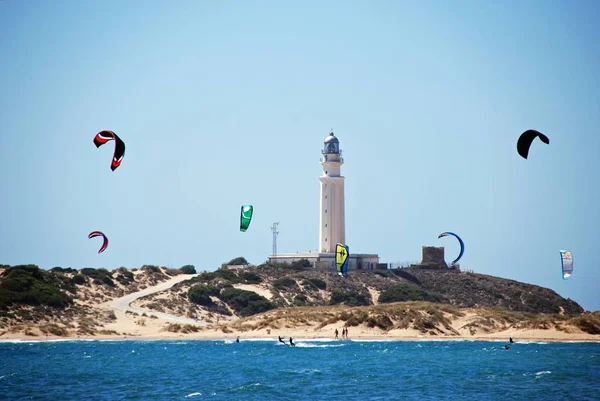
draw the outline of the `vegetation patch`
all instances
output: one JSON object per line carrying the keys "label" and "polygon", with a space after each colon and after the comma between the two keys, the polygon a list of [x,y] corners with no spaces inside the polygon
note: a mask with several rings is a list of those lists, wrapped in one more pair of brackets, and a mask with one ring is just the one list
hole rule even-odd
{"label": "vegetation patch", "polygon": [[316,278],[307,278],[303,280],[302,284],[306,286],[312,286],[320,290],[326,290],[327,286],[326,282],[323,280]]}
{"label": "vegetation patch", "polygon": [[364,306],[371,305],[370,297],[365,294],[356,291],[348,290],[333,290],[331,294],[330,305],[343,304],[349,306]]}
{"label": "vegetation patch", "polygon": [[202,329],[198,326],[190,324],[168,323],[160,330],[162,331],[178,333],[194,333],[199,331]]}
{"label": "vegetation patch", "polygon": [[196,270],[195,266],[191,265],[184,265],[178,270],[183,274],[196,274]]}
{"label": "vegetation patch", "polygon": [[261,277],[257,274],[253,272],[243,272],[241,276],[244,281],[248,284],[258,284],[262,282],[263,281]]}
{"label": "vegetation patch", "polygon": [[265,312],[276,307],[270,301],[254,292],[233,288],[226,288],[220,293],[220,298],[232,308],[237,313],[242,317],[249,316],[259,313]]}
{"label": "vegetation patch", "polygon": [[67,289],[75,293],[75,287],[71,280],[65,277],[56,275],[43,271],[34,265],[21,265],[8,268],[4,271],[0,285],[0,309],[6,309],[10,304],[19,303],[35,306],[40,305],[63,308],[73,303],[73,299],[68,295],[64,293],[61,289]]}
{"label": "vegetation patch", "polygon": [[68,335],[68,331],[63,327],[59,326],[58,324],[52,323],[46,323],[48,324],[43,324],[39,326],[40,331],[44,334],[47,335],[53,335],[63,337]]}
{"label": "vegetation patch", "polygon": [[74,274],[77,273],[77,270],[70,267],[66,268],[64,268],[57,266],[59,267],[53,267],[50,271],[58,273],[65,273],[69,274],[70,273]]}
{"label": "vegetation patch", "polygon": [[231,270],[227,268],[221,268],[216,271],[215,270],[216,277],[218,277],[229,282],[234,284],[239,283],[243,283],[244,279],[240,278],[236,273],[234,270]]}
{"label": "vegetation patch", "polygon": [[581,330],[589,334],[596,335],[600,335],[600,320],[597,316],[591,315],[583,315],[585,316],[577,317],[572,319],[572,323]]}
{"label": "vegetation patch", "polygon": [[135,281],[134,274],[130,271],[123,267],[119,267],[115,272],[115,276],[116,274],[115,280],[117,281],[124,286],[128,286],[130,284]]}
{"label": "vegetation patch", "polygon": [[379,303],[388,303],[397,302],[416,301],[441,302],[441,297],[426,291],[416,286],[400,283],[394,285],[380,293],[378,300]]}
{"label": "vegetation patch", "polygon": [[222,267],[224,267],[228,265],[238,266],[241,265],[248,265],[249,263],[245,258],[240,256],[241,257],[237,257],[231,260],[227,263],[222,264]]}
{"label": "vegetation patch", "polygon": [[279,290],[286,290],[290,289],[297,288],[297,284],[295,280],[291,278],[287,277],[283,277],[278,279],[273,282],[273,287]]}
{"label": "vegetation patch", "polygon": [[212,285],[196,285],[191,287],[188,291],[188,297],[190,301],[196,304],[204,306],[212,306],[214,303],[210,297],[213,296],[218,297],[220,293],[220,288],[216,286]]}

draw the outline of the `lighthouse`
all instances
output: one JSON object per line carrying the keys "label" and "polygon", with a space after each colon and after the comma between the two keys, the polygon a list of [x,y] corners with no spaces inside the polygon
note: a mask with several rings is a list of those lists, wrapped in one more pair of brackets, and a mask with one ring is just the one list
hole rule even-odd
{"label": "lighthouse", "polygon": [[[313,249],[306,252],[286,253],[274,253],[267,258],[270,263],[292,263],[307,260],[315,268],[323,269],[335,275],[336,263],[335,252],[336,244],[341,243],[349,246],[351,251],[360,247],[360,243],[346,243],[345,228],[345,177],[341,175],[341,167],[344,162],[338,139],[332,131],[324,140],[320,162],[322,169],[319,179],[320,183],[319,220],[319,245],[315,253]],[[379,258],[378,254],[356,253],[350,253],[348,266],[349,270],[366,270],[375,269],[379,263]],[[305,224],[304,220],[297,224]]]}
{"label": "lighthouse", "polygon": [[335,253],[335,248],[337,243],[346,243],[345,232],[345,208],[344,185],[345,177],[341,175],[341,167],[344,162],[338,139],[332,131],[325,139],[320,161],[322,166],[322,174],[319,178],[320,182],[320,212],[319,247],[318,249],[320,253]]}

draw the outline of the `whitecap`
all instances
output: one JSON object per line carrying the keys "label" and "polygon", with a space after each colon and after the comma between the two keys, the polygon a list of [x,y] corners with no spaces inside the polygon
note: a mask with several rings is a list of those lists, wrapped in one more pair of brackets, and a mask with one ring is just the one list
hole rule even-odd
{"label": "whitecap", "polygon": [[301,342],[302,343],[298,343],[294,344],[298,347],[305,348],[321,348],[338,347],[342,347],[346,344],[324,344],[320,345],[314,344],[309,344]]}
{"label": "whitecap", "polygon": [[541,372],[536,372],[535,375],[539,377],[540,376],[547,374],[551,374],[553,372],[549,371],[539,371]]}

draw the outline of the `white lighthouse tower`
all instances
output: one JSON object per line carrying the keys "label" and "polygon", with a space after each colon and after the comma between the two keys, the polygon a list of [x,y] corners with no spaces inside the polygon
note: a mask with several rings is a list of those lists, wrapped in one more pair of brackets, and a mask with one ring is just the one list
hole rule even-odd
{"label": "white lighthouse tower", "polygon": [[322,154],[321,163],[323,171],[320,179],[320,214],[319,249],[319,253],[335,253],[335,248],[337,243],[346,243],[345,232],[345,210],[344,183],[345,177],[341,176],[341,166],[344,162],[338,139],[332,131],[325,139]]}
{"label": "white lighthouse tower", "polygon": [[267,260],[272,263],[292,263],[307,259],[315,268],[326,269],[334,274],[336,266],[335,250],[337,242],[349,245],[351,252],[348,259],[348,270],[359,269],[357,270],[375,269],[379,262],[378,254],[352,253],[352,249],[359,248],[360,244],[353,243],[347,244],[345,234],[345,193],[344,188],[345,178],[341,174],[341,167],[344,162],[338,139],[332,131],[325,139],[321,157],[322,173],[320,177],[319,246],[316,253],[312,251],[292,253],[276,253],[275,248]]}

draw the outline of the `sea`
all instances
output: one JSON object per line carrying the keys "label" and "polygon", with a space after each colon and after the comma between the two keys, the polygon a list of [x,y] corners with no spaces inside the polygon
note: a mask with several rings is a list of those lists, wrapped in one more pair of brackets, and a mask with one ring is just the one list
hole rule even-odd
{"label": "sea", "polygon": [[0,400],[50,400],[54,401],[87,400],[210,400],[241,401],[292,400],[296,401],[419,400],[600,400],[600,343],[518,341],[505,350],[506,341],[435,340],[391,341],[296,339],[294,347],[280,343],[275,339],[240,339],[239,343],[232,340],[102,340],[0,341]]}

